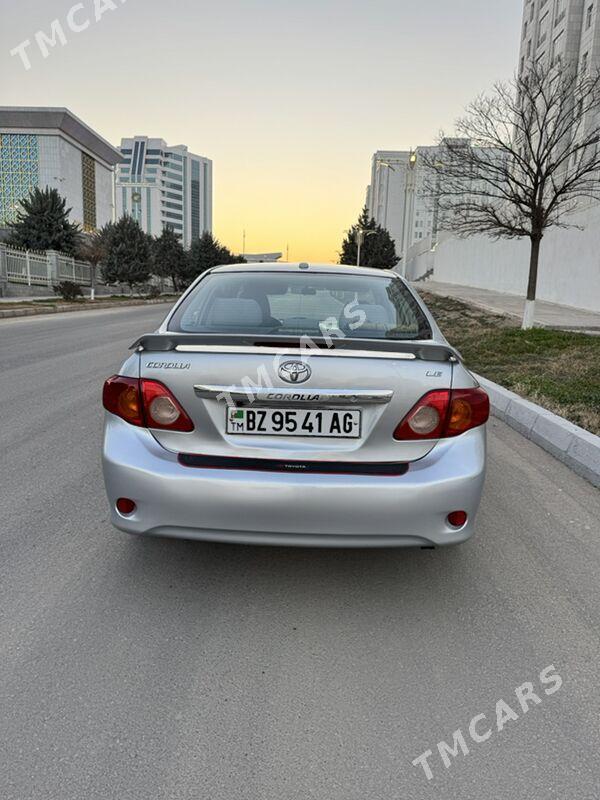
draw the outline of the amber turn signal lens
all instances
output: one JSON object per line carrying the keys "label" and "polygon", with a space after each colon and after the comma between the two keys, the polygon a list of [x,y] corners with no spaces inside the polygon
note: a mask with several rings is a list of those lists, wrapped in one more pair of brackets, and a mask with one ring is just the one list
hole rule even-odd
{"label": "amber turn signal lens", "polygon": [[447,429],[449,432],[458,431],[464,431],[469,429],[473,414],[471,404],[464,398],[459,397],[452,400],[450,413],[450,417],[448,422]]}
{"label": "amber turn signal lens", "polygon": [[140,418],[141,414],[140,399],[138,388],[133,386],[128,386],[119,396],[117,401],[119,414],[122,417],[127,420],[134,420]]}
{"label": "amber turn signal lens", "polygon": [[103,404],[105,409],[131,424],[139,426],[144,426],[142,401],[138,379],[121,376],[113,376],[105,382],[103,392]]}

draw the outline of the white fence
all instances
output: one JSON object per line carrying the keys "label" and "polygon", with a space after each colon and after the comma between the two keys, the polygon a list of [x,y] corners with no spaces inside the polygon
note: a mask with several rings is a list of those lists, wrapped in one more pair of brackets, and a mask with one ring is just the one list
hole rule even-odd
{"label": "white fence", "polygon": [[79,284],[88,286],[91,285],[91,267],[88,263],[61,255],[58,258],[58,275],[60,280],[69,280]]}
{"label": "white fence", "polygon": [[[54,286],[62,281],[71,281],[81,286],[90,287],[92,280],[92,266],[88,263],[55,251],[42,252],[19,249],[0,243],[0,297],[4,291],[3,287],[8,283],[32,286],[46,287],[52,291]],[[155,276],[150,276],[149,280],[143,283],[146,287],[153,286],[165,292],[165,279]],[[96,282],[99,286],[105,285],[100,269],[97,269]],[[115,289],[125,292],[126,286],[115,283]]]}
{"label": "white fence", "polygon": [[6,252],[7,278],[9,282],[18,283],[23,283],[29,285],[52,285],[52,276],[49,267],[49,263],[46,254],[33,251],[23,251],[7,248]]}
{"label": "white fence", "polygon": [[69,280],[85,286],[91,285],[91,266],[87,263],[54,251],[41,252],[25,250],[3,246],[0,256],[5,262],[7,282],[25,284],[29,286],[46,286],[50,287],[62,280]]}

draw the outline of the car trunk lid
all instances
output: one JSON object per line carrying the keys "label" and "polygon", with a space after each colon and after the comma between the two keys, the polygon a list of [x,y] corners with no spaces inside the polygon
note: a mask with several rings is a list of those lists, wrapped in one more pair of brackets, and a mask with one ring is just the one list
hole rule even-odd
{"label": "car trunk lid", "polygon": [[[161,381],[170,389],[194,422],[195,430],[189,433],[153,429],[153,436],[168,450],[179,453],[226,458],[262,459],[327,463],[398,464],[419,460],[433,448],[435,441],[395,441],[393,435],[395,428],[422,396],[431,390],[452,388],[453,363],[458,356],[449,346],[419,342],[338,342],[326,347],[299,348],[299,342],[257,340],[250,337],[223,337],[158,334],[141,338],[135,344],[140,356],[140,377]],[[313,412],[324,412],[339,425],[349,422],[348,435],[330,435],[290,434],[286,428],[277,435],[270,429],[263,433],[241,433],[228,426],[226,415],[250,409],[259,409],[302,412],[296,420],[310,419]],[[288,363],[306,365],[310,374],[306,380],[291,381],[283,368]]]}

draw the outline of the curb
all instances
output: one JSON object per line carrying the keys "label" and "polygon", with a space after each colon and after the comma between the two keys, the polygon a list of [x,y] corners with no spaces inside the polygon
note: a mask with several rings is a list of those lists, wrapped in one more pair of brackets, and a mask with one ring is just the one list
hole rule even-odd
{"label": "curb", "polygon": [[497,384],[479,375],[474,376],[489,394],[493,414],[514,429],[541,447],[595,486],[600,487],[600,437],[589,432],[553,413],[527,400]]}
{"label": "curb", "polygon": [[51,306],[0,310],[0,319],[70,312],[92,311],[100,309],[118,308],[145,305],[170,304],[174,303],[174,300],[166,300],[158,298],[158,299],[111,302],[95,301],[82,306],[74,305],[59,305]]}

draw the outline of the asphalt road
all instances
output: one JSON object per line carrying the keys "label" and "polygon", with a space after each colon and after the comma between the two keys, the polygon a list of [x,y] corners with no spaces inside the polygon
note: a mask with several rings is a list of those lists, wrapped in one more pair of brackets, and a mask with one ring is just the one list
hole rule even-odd
{"label": "asphalt road", "polygon": [[[564,800],[600,798],[600,697],[599,658],[600,492],[499,422],[491,422],[489,476],[476,539],[460,548],[434,551],[330,551],[270,549],[129,538],[109,526],[99,463],[102,380],[120,367],[130,341],[155,327],[166,309],[153,307],[0,322],[0,799],[5,800],[201,800],[394,800],[402,798]],[[470,751],[444,766],[436,744],[461,730]],[[529,680],[542,701],[523,715],[514,690]],[[560,690],[546,696],[538,674],[552,664],[563,680]],[[471,719],[482,713],[476,731],[493,730],[486,742],[474,743],[467,733]],[[514,716],[497,732],[496,702],[504,699]],[[432,781],[411,761],[431,748]]]}

